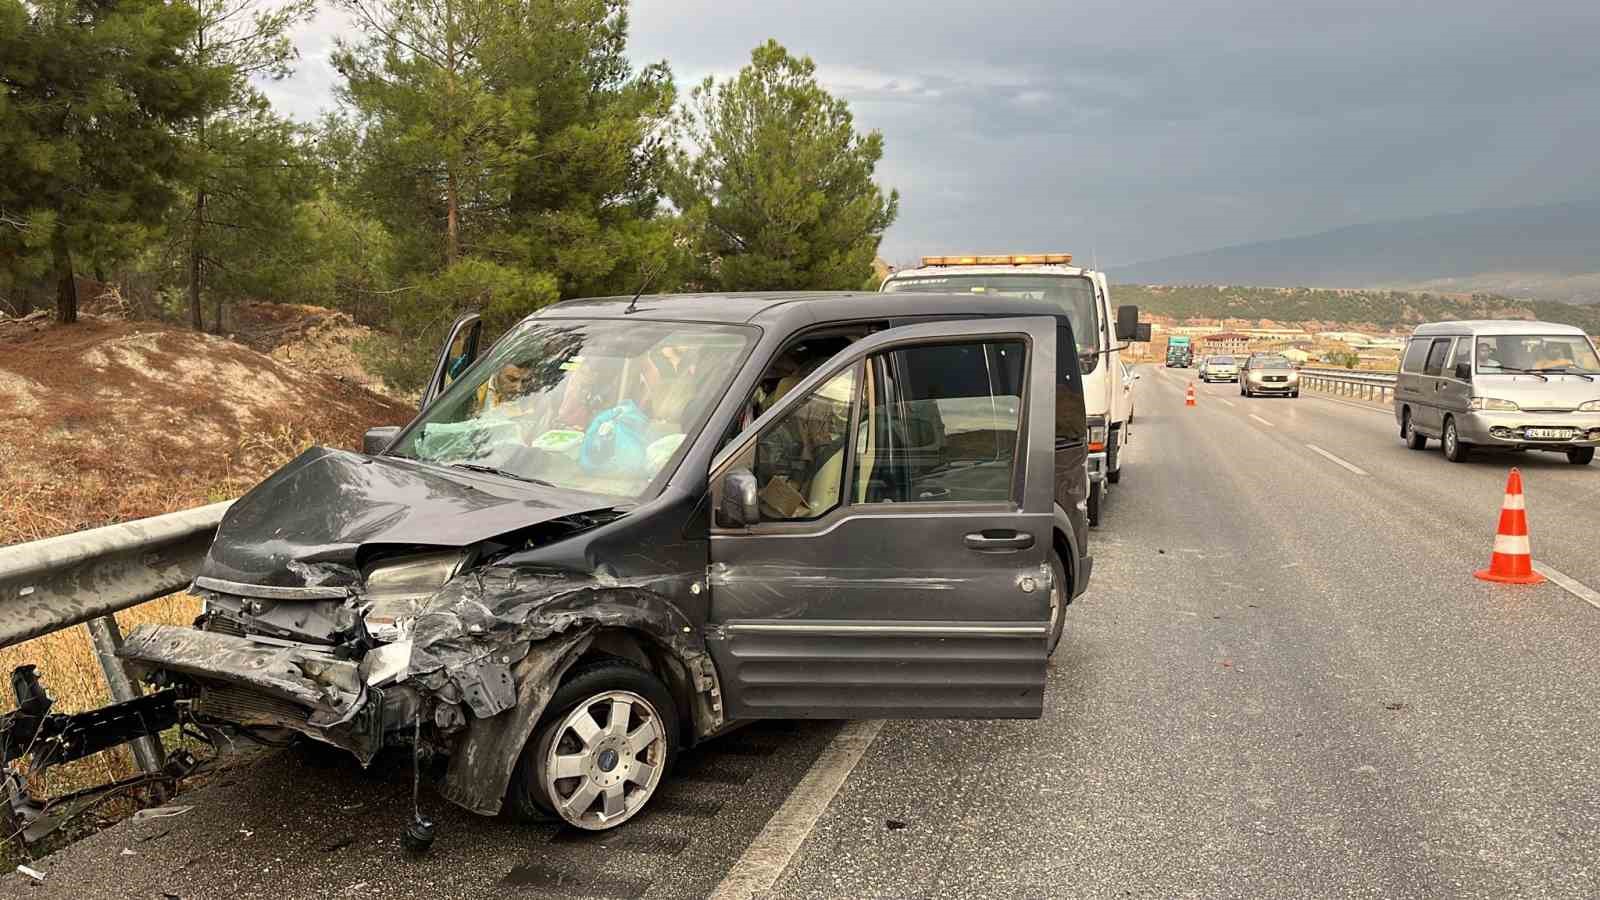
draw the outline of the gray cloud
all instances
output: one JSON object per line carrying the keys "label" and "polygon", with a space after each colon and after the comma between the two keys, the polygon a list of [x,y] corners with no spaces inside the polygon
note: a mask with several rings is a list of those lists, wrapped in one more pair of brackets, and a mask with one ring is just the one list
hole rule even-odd
{"label": "gray cloud", "polygon": [[[885,255],[896,261],[938,251],[1066,249],[1108,265],[1373,220],[1600,196],[1600,4],[1587,0],[1232,0],[1089,0],[1067,3],[1027,0],[888,2],[881,0],[634,0],[631,53],[639,62],[667,59],[682,83],[736,70],[768,36],[814,58],[829,88],[850,100],[859,124],[886,135],[881,181],[902,191],[902,216],[885,241]],[[332,77],[325,60],[337,19],[326,12],[302,37],[303,74],[274,90],[274,99],[303,117],[326,105]]]}

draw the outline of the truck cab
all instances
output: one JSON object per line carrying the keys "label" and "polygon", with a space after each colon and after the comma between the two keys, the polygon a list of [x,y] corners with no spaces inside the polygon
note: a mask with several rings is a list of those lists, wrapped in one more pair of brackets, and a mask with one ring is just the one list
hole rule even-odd
{"label": "truck cab", "polygon": [[1131,392],[1123,390],[1123,352],[1132,341],[1149,339],[1148,325],[1139,325],[1137,306],[1112,307],[1107,279],[1102,272],[1072,265],[1070,253],[963,256],[924,256],[919,267],[894,272],[887,277],[879,290],[890,293],[912,292],[967,295],[988,298],[1024,298],[1045,300],[1068,316],[1077,339],[1077,353],[1083,377],[1090,434],[1088,520],[1091,525],[1099,525],[1106,493],[1122,479],[1120,451],[1128,442],[1132,402]]}

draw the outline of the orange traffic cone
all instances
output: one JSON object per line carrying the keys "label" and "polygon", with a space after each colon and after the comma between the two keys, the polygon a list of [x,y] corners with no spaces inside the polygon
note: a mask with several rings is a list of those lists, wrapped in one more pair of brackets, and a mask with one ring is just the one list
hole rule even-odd
{"label": "orange traffic cone", "polygon": [[1196,392],[1194,384],[1190,383],[1186,389],[1186,398],[1185,405],[1189,407],[1196,406]]}
{"label": "orange traffic cone", "polygon": [[1477,578],[1494,582],[1514,584],[1541,584],[1546,578],[1533,570],[1524,494],[1520,470],[1512,467],[1509,475],[1490,566],[1475,573]]}

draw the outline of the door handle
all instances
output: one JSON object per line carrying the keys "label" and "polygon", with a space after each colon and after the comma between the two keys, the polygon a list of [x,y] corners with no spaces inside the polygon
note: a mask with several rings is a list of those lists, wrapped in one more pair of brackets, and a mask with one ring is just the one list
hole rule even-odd
{"label": "door handle", "polygon": [[987,530],[980,532],[967,533],[964,539],[965,547],[982,552],[1015,551],[1031,548],[1036,541],[1032,533],[1023,533],[1011,530]]}

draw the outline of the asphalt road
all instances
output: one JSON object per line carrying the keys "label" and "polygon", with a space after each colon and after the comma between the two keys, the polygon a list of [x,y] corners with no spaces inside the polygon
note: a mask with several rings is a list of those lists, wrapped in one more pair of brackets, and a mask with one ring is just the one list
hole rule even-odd
{"label": "asphalt road", "polygon": [[1197,407],[1182,406],[1190,371],[1145,368],[1124,476],[1093,539],[1095,585],[1069,612],[1068,635],[1052,667],[1045,718],[1036,722],[889,722],[842,732],[839,723],[759,724],[690,756],[654,811],[600,839],[476,819],[425,793],[424,805],[442,821],[436,850],[423,861],[407,861],[396,844],[409,801],[407,780],[276,754],[181,799],[195,809],[169,820],[124,823],[37,864],[46,881],[0,878],[0,895],[41,897],[474,896],[698,898],[746,875],[769,897],[1600,897],[1600,610],[1559,586],[1509,587],[1478,582],[1471,573],[1487,563],[1508,465],[1523,467],[1535,558],[1581,584],[1600,587],[1600,556],[1595,549],[1600,470],[1533,453],[1451,465],[1437,452],[1407,451],[1387,410],[1315,397],[1244,400],[1233,385],[1200,385]]}

